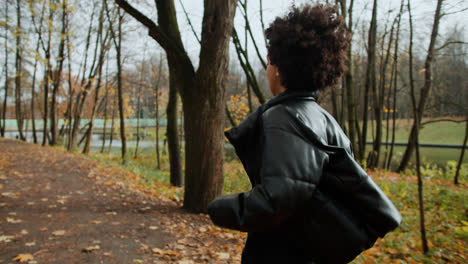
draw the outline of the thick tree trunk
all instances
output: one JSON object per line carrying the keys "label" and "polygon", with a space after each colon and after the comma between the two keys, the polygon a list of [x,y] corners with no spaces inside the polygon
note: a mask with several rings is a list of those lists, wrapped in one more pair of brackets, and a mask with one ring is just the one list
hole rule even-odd
{"label": "thick tree trunk", "polygon": [[424,85],[422,89],[421,89],[419,102],[417,106],[418,122],[414,122],[412,127],[410,136],[408,140],[408,144],[397,171],[403,171],[406,167],[415,148],[416,139],[415,141],[416,134],[415,133],[418,129],[423,115],[426,102],[428,96],[432,86],[432,62],[435,55],[435,51],[434,49],[438,34],[439,28],[439,23],[442,16],[441,14],[442,4],[443,0],[438,0],[436,10],[434,17],[434,21],[431,36],[430,42],[425,62],[424,69],[425,78],[424,79]]}
{"label": "thick tree trunk", "polygon": [[124,9],[148,28],[151,36],[166,50],[171,77],[175,75],[178,87],[183,100],[185,124],[185,145],[186,163],[184,205],[186,209],[195,212],[201,212],[206,211],[208,203],[221,194],[223,185],[223,137],[225,102],[225,82],[227,77],[229,40],[233,26],[233,19],[237,1],[233,0],[222,1],[214,0],[204,0],[204,11],[199,68],[195,76],[193,66],[187,55],[183,46],[178,28],[175,10],[173,1],[156,0],[159,26],[150,20],[123,0],[116,0],[120,7]]}
{"label": "thick tree trunk", "polygon": [[186,142],[186,183],[184,207],[193,211],[205,211],[209,202],[222,193],[223,185],[224,129],[225,85],[227,77],[229,60],[229,44],[236,4],[235,0],[222,1],[212,0],[206,0],[202,28],[202,43],[199,68],[196,75],[193,89],[195,93],[205,96],[191,96],[186,92],[184,103]]}
{"label": "thick tree trunk", "polygon": [[21,140],[25,141],[26,139],[23,133],[24,113],[22,112],[21,91],[22,66],[22,62],[21,39],[22,35],[21,20],[21,9],[20,0],[17,0],[17,6],[16,11],[17,17],[16,40],[16,53],[15,66],[16,70],[15,83],[15,101],[16,117],[18,129],[19,136]]}

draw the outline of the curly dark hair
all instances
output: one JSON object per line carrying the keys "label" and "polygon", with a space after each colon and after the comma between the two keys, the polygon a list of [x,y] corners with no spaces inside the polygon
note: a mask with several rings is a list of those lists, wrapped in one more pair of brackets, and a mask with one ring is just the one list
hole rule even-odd
{"label": "curly dark hair", "polygon": [[337,7],[333,6],[320,4],[313,6],[307,4],[300,7],[292,6],[288,14],[283,17],[277,17],[265,32],[268,43],[268,54],[271,64],[277,66],[280,74],[281,84],[288,89],[306,91],[322,90],[337,83],[339,79],[346,70],[347,50],[349,46],[349,39],[350,35],[343,24],[343,18],[337,15]]}

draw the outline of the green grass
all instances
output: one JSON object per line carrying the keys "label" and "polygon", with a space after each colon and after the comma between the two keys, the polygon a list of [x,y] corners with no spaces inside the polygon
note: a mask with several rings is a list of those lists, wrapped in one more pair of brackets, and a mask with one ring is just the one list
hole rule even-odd
{"label": "green grass", "polygon": [[[463,141],[465,133],[465,123],[459,123],[444,121],[445,122],[430,123],[423,126],[420,131],[419,138],[420,143],[445,144],[454,144],[459,145],[463,144]],[[410,132],[412,123],[413,122],[406,119],[397,120],[396,126],[395,137],[395,142],[402,142],[407,143]],[[367,134],[367,140],[372,142],[372,130],[369,126]],[[382,140],[385,141],[386,139],[386,123],[384,123],[383,130],[383,136]],[[389,137],[389,141],[391,141],[391,128],[390,126]],[[371,124],[369,121],[369,125]]]}

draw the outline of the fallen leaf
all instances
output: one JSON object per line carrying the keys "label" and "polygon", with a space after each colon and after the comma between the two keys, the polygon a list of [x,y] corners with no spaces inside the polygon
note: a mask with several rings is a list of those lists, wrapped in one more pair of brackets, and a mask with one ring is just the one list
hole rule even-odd
{"label": "fallen leaf", "polygon": [[51,233],[54,235],[57,236],[63,236],[65,234],[65,230],[58,230]]}
{"label": "fallen leaf", "polygon": [[89,246],[83,249],[82,248],[82,252],[89,253],[93,251],[101,249],[100,248],[100,246],[98,245],[94,245],[96,246]]}
{"label": "fallen leaf", "polygon": [[230,254],[225,252],[218,252],[220,253],[216,253],[216,254],[218,258],[218,259],[222,260],[226,260],[230,258]]}
{"label": "fallen leaf", "polygon": [[14,236],[1,235],[0,238],[0,242],[5,242],[7,243],[12,241],[10,240],[14,238]]}
{"label": "fallen leaf", "polygon": [[97,225],[102,223],[102,221],[94,220],[92,221],[90,222]]}
{"label": "fallen leaf", "polygon": [[8,223],[12,223],[16,224],[17,223],[21,223],[22,221],[23,220],[11,218],[7,217],[6,220]]}
{"label": "fallen leaf", "polygon": [[156,254],[161,255],[173,256],[177,256],[180,254],[174,251],[164,250],[163,250],[159,248],[152,248],[151,251]]}
{"label": "fallen leaf", "polygon": [[21,263],[30,261],[34,259],[34,257],[30,254],[21,254],[17,255],[15,258],[11,259],[14,261],[21,262]]}
{"label": "fallen leaf", "polygon": [[5,192],[1,194],[3,195],[3,196],[16,199],[17,197],[18,199],[19,195],[18,193],[6,192]]}
{"label": "fallen leaf", "polygon": [[200,227],[199,230],[199,231],[203,233],[207,231],[208,230],[204,227]]}
{"label": "fallen leaf", "polygon": [[192,260],[181,260],[176,263],[180,264],[192,264],[196,263]]}
{"label": "fallen leaf", "polygon": [[117,213],[115,212],[107,212],[104,214],[109,215],[117,215]]}
{"label": "fallen leaf", "polygon": [[25,243],[25,246],[29,247],[34,246],[37,244],[34,242],[27,242],[29,243]]}
{"label": "fallen leaf", "polygon": [[149,229],[152,230],[156,230],[160,228],[157,226],[150,226]]}
{"label": "fallen leaf", "polygon": [[0,178],[0,180],[7,180],[7,177],[5,175],[1,175]]}
{"label": "fallen leaf", "polygon": [[3,189],[3,185],[1,183],[0,186],[0,190]]}
{"label": "fallen leaf", "polygon": [[39,230],[43,232],[48,230],[48,228],[44,227],[45,228],[42,228]]}
{"label": "fallen leaf", "polygon": [[22,236],[23,235],[27,235],[28,233],[28,231],[24,229],[22,230],[21,231]]}

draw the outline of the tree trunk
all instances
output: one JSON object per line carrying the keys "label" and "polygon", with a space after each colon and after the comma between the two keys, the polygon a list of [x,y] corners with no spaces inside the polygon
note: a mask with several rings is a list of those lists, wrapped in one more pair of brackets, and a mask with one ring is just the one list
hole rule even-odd
{"label": "tree trunk", "polygon": [[202,212],[206,211],[208,203],[221,194],[223,185],[223,164],[225,88],[228,66],[228,52],[230,35],[233,27],[233,19],[237,1],[233,0],[224,1],[210,0],[204,1],[204,14],[202,26],[202,36],[199,67],[196,74],[183,46],[178,28],[175,10],[173,1],[156,0],[159,26],[150,20],[123,0],[116,0],[120,7],[124,9],[148,28],[150,36],[160,43],[162,47],[166,50],[171,77],[177,81],[177,86],[183,100],[185,127],[185,143],[186,163],[184,205],[186,209],[195,212]]}
{"label": "tree trunk", "polygon": [[466,125],[465,134],[463,146],[460,155],[459,160],[457,166],[455,175],[454,180],[454,184],[457,185],[459,184],[459,175],[461,167],[462,166],[465,149],[467,145],[468,133],[468,116],[465,123],[466,123]]}
{"label": "tree trunk", "polygon": [[[410,1],[408,0],[408,10],[409,16],[410,36],[409,59],[410,69],[409,67],[409,72],[410,94],[414,117],[414,123],[419,125],[414,126],[414,143],[416,150],[416,164],[418,183],[418,199],[419,203],[420,223],[421,238],[422,244],[423,253],[426,254],[429,250],[426,236],[425,219],[424,215],[423,190],[423,184],[422,177],[420,169],[420,158],[418,136],[419,133],[420,115],[418,111],[415,95],[414,80],[412,64],[413,64],[413,55],[412,51],[413,47],[413,26],[411,10]],[[439,0],[440,4],[441,0]]]}
{"label": "tree trunk", "polygon": [[168,57],[169,68],[170,74],[170,78],[169,99],[166,112],[167,118],[166,136],[168,141],[168,147],[170,166],[170,184],[173,186],[177,186],[179,187],[183,185],[183,180],[181,159],[180,148],[180,144],[178,136],[178,126],[177,99],[178,101],[176,82],[175,78],[178,78],[174,70],[177,66],[173,65],[172,60]]}
{"label": "tree trunk", "polygon": [[107,56],[106,63],[106,70],[105,89],[105,96],[104,101],[105,99],[104,112],[103,132],[103,137],[101,151],[99,152],[104,153],[105,143],[106,139],[107,125],[107,117],[108,105],[109,91],[108,68],[108,64],[109,60]]}
{"label": "tree trunk", "polygon": [[[138,153],[140,138],[140,125],[141,107],[141,97],[142,83],[143,81],[141,76],[137,97],[137,139],[135,151],[134,155],[134,159],[137,159],[138,157]],[[143,71],[142,69],[141,75],[142,76],[143,75]]]}
{"label": "tree trunk", "polygon": [[104,6],[103,6],[99,17],[99,21],[98,34],[96,43],[97,45],[99,40],[100,52],[97,69],[98,77],[96,86],[94,99],[91,116],[89,131],[83,151],[83,154],[88,154],[90,150],[90,146],[94,127],[94,120],[99,99],[99,92],[101,87],[102,75],[102,69],[104,58],[108,48],[107,41],[107,35],[103,39],[103,32]]}
{"label": "tree trunk", "polygon": [[62,69],[63,69],[64,54],[65,46],[65,37],[68,25],[67,14],[67,0],[63,0],[62,5],[62,31],[61,29],[59,48],[57,60],[57,69],[54,71],[53,76],[52,103],[51,101],[51,139],[50,145],[54,145],[57,144],[57,128],[58,124],[57,101],[57,94],[60,86]]}
{"label": "tree trunk", "polygon": [[116,61],[117,65],[117,78],[118,100],[119,111],[120,123],[120,133],[122,145],[121,149],[121,153],[122,163],[126,164],[127,160],[126,159],[126,144],[125,125],[124,104],[123,99],[122,76],[121,52],[122,30],[122,15],[120,14],[120,10],[118,10],[118,35],[116,40],[114,37],[114,42],[116,47],[117,59]]}
{"label": "tree trunk", "polygon": [[114,128],[115,112],[115,95],[114,98],[112,106],[112,110],[111,125],[111,131],[109,143],[108,153],[110,153],[112,148],[113,137],[115,129]]}
{"label": "tree trunk", "polygon": [[199,68],[196,75],[193,89],[195,93],[203,96],[191,96],[187,93],[184,94],[185,131],[186,135],[186,186],[184,198],[184,207],[193,211],[205,211],[209,202],[222,193],[223,185],[224,129],[225,85],[227,77],[229,60],[229,43],[236,6],[236,1],[232,0],[226,1],[206,0],[202,28],[202,43]]}
{"label": "tree trunk", "polygon": [[[365,86],[364,103],[364,113],[362,135],[361,157],[364,158],[365,156],[365,147],[367,138],[367,127],[369,106],[369,91],[372,90],[372,97],[376,103],[377,94],[376,75],[376,44],[377,22],[377,0],[374,0],[373,4],[373,8],[371,22],[368,35],[368,54],[366,76]],[[368,160],[368,164],[373,164],[373,161],[376,157],[375,149],[376,141],[374,141],[374,147],[371,153],[369,153]],[[376,116],[380,116],[380,108],[376,109],[376,104],[374,104],[374,112]]]}
{"label": "tree trunk", "polygon": [[367,129],[369,105],[369,90],[376,91],[375,65],[375,53],[376,43],[377,21],[377,0],[373,0],[373,8],[371,22],[368,34],[368,53],[366,74],[365,85],[364,102],[363,117],[363,124],[361,136],[361,141],[359,155],[362,161],[365,157],[366,142],[367,138]]}
{"label": "tree trunk", "polygon": [[22,67],[22,62],[21,39],[22,35],[21,20],[21,11],[20,0],[17,0],[17,4],[16,11],[17,17],[16,40],[16,53],[15,66],[16,70],[15,83],[15,101],[16,117],[18,129],[19,136],[21,140],[25,141],[26,139],[23,133],[24,114],[21,107],[21,89]]}
{"label": "tree trunk", "polygon": [[7,102],[9,86],[8,77],[8,33],[9,29],[8,22],[8,13],[9,15],[8,8],[8,1],[5,1],[5,15],[6,13],[5,22],[5,33],[4,37],[5,43],[4,42],[5,54],[5,62],[4,66],[5,72],[5,79],[4,88],[5,90],[3,104],[2,113],[2,117],[1,136],[5,138],[6,122]]}
{"label": "tree trunk", "polygon": [[432,86],[432,62],[435,55],[435,50],[434,49],[438,34],[439,28],[439,23],[442,16],[441,14],[442,4],[443,0],[438,0],[436,10],[434,17],[434,21],[431,36],[430,42],[425,62],[424,69],[424,73],[425,75],[423,88],[421,89],[419,102],[417,107],[418,121],[413,123],[409,139],[408,140],[408,144],[397,171],[403,171],[406,167],[415,148],[416,139],[415,141],[416,134],[415,133],[418,129],[420,125],[420,122],[423,116],[426,101]]}
{"label": "tree trunk", "polygon": [[47,47],[43,47],[45,52],[46,68],[44,75],[44,81],[43,79],[44,87],[44,114],[43,118],[44,122],[43,127],[43,135],[42,146],[46,145],[48,137],[48,118],[49,114],[48,111],[49,101],[48,103],[49,95],[49,83],[51,66],[50,61],[51,38],[52,33],[50,29],[52,24],[53,18],[53,11],[50,5],[49,8],[49,17],[47,22],[48,26],[48,32]]}
{"label": "tree trunk", "polygon": [[401,22],[401,17],[403,13],[404,4],[404,0],[401,0],[400,9],[398,16],[397,29],[395,41],[394,52],[393,62],[394,66],[393,81],[393,106],[390,108],[394,111],[391,111],[392,115],[392,137],[391,141],[390,150],[387,156],[385,168],[388,170],[390,170],[393,153],[395,140],[396,118],[396,111],[397,97],[398,75],[398,63],[399,41]]}
{"label": "tree trunk", "polygon": [[159,144],[159,94],[159,88],[161,79],[162,71],[162,54],[160,54],[158,71],[157,76],[157,80],[154,87],[155,93],[155,113],[156,129],[155,134],[156,132],[156,149],[157,167],[160,171],[161,167],[160,153]]}
{"label": "tree trunk", "polygon": [[[374,168],[378,167],[380,159],[380,157],[383,133],[383,121],[384,111],[382,111],[384,104],[386,80],[387,67],[389,62],[391,48],[393,41],[395,24],[396,22],[396,18],[392,24],[389,36],[388,44],[387,48],[385,52],[385,58],[383,54],[382,55],[379,85],[376,93],[374,93],[374,101],[376,121],[376,135],[373,147],[374,158],[372,164],[369,164],[369,167]],[[382,39],[382,53],[384,52],[385,36]],[[387,131],[387,140],[388,138],[388,129]],[[390,78],[390,82],[392,82],[392,78]],[[385,141],[388,142],[388,140]]]}

